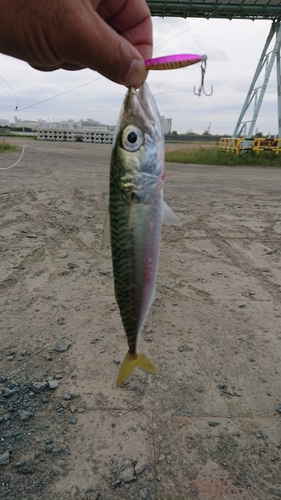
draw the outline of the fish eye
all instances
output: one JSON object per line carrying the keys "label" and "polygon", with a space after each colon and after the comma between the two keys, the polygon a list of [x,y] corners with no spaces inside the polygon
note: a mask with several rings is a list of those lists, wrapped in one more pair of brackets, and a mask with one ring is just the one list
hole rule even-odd
{"label": "fish eye", "polygon": [[122,145],[125,150],[131,152],[137,151],[139,149],[143,142],[143,134],[140,129],[134,126],[130,125],[126,127],[125,128],[122,135]]}

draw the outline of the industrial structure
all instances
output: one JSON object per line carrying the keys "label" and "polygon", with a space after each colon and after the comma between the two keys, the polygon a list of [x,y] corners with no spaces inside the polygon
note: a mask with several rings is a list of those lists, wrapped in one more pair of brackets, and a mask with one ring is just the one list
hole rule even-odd
{"label": "industrial structure", "polygon": [[[281,0],[243,0],[241,1],[233,0],[147,0],[152,15],[157,16],[183,17],[212,18],[239,19],[260,20],[264,19],[273,21],[259,61],[243,107],[234,130],[232,140],[237,142],[240,137],[239,149],[244,151],[250,148],[252,144],[251,139],[266,90],[273,66],[276,64],[277,81],[277,91],[278,137],[281,138],[281,84],[280,61],[281,33]],[[252,120],[245,121],[244,117],[252,101],[254,105]],[[262,85],[257,86],[257,81],[264,69],[264,76]],[[270,44],[275,40],[273,51],[269,49]]]}
{"label": "industrial structure", "polygon": [[268,19],[275,20],[280,18],[280,12],[281,4],[280,0],[244,0],[240,1],[236,0],[153,0],[147,0],[147,3],[153,16],[168,17],[181,17],[185,18],[189,17],[210,18],[239,19],[248,19],[252,20],[261,19]]}

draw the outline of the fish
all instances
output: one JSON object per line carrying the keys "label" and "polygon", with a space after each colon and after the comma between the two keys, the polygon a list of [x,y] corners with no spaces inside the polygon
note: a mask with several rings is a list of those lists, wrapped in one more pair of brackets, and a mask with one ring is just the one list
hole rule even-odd
{"label": "fish", "polygon": [[147,83],[143,82],[139,89],[129,88],[125,97],[116,129],[110,164],[109,209],[103,232],[102,248],[110,241],[111,245],[115,295],[126,335],[129,349],[120,368],[116,383],[117,387],[121,386],[129,377],[136,366],[144,371],[155,373],[157,369],[144,353],[139,352],[138,345],[141,332],[148,312],[154,300],[159,257],[162,221],[179,226],[180,222],[173,210],[163,201],[163,189],[165,177],[164,152],[164,141],[159,114],[155,101]]}

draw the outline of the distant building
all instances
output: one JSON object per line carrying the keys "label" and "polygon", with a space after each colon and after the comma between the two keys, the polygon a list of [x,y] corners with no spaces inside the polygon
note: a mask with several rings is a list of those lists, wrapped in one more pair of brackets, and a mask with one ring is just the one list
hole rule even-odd
{"label": "distant building", "polygon": [[38,121],[24,120],[19,119],[18,117],[14,116],[15,123],[13,124],[15,125],[11,124],[16,128],[30,128],[34,130],[38,130],[39,126]]}
{"label": "distant building", "polygon": [[65,120],[58,122],[48,122],[44,120],[38,120],[38,130],[55,130],[60,131],[58,130],[71,131],[78,131],[106,132],[114,130],[114,126],[102,124],[98,121],[96,121],[88,117],[86,120],[81,119],[77,121],[77,122],[71,119]]}
{"label": "distant building", "polygon": [[[76,121],[72,119],[50,122],[39,118],[38,121],[27,120],[23,120],[15,116],[14,119],[14,123],[10,123],[9,120],[0,119],[0,126],[10,126],[13,128],[29,128],[38,131],[38,138],[46,140],[65,140],[65,137],[64,133],[69,134],[69,138],[72,137],[84,137],[84,142],[112,142],[112,138],[114,134],[115,126],[103,124],[102,123],[91,118],[83,119]],[[172,119],[164,116],[160,116],[160,121],[163,133],[167,134],[171,133],[172,127]]]}
{"label": "distant building", "polygon": [[0,126],[3,127],[10,126],[10,124],[9,120],[1,119],[0,120]]}
{"label": "distant building", "polygon": [[172,119],[170,118],[165,118],[165,116],[160,116],[160,121],[163,133],[166,134],[170,134],[172,129]]}

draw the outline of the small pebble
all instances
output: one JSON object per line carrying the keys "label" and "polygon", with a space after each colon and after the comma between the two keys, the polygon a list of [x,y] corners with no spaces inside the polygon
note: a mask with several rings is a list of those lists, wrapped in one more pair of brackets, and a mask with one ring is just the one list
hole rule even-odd
{"label": "small pebble", "polygon": [[66,351],[71,344],[71,342],[70,341],[60,340],[54,344],[54,350],[58,352],[62,352]]}
{"label": "small pebble", "polygon": [[255,436],[259,439],[263,438],[262,437],[262,435],[258,433],[254,433]]}
{"label": "small pebble", "polygon": [[30,417],[31,419],[32,413],[23,409],[21,409],[18,411],[19,417],[20,415],[20,420],[23,422],[29,420]]}
{"label": "small pebble", "polygon": [[137,474],[141,474],[148,466],[148,464],[143,458],[139,459],[135,467],[135,473]]}
{"label": "small pebble", "polygon": [[210,421],[209,424],[210,425],[208,426],[215,427],[221,424],[219,423],[221,422],[214,421]]}
{"label": "small pebble", "polygon": [[68,421],[72,424],[76,424],[78,419],[77,417],[73,416],[69,418],[71,419]]}
{"label": "small pebble", "polygon": [[73,263],[69,262],[71,263],[68,263],[68,265],[69,269],[73,269],[78,267],[77,264]]}
{"label": "small pebble", "polygon": [[8,465],[9,463],[9,451],[4,452],[1,456],[0,454],[0,465]]}
{"label": "small pebble", "polygon": [[125,469],[119,474],[118,480],[122,482],[127,483],[132,482],[130,481],[134,480],[134,469],[133,467],[129,467]]}
{"label": "small pebble", "polygon": [[59,382],[56,380],[50,380],[48,383],[49,388],[53,390],[58,388]]}
{"label": "small pebble", "polygon": [[48,385],[46,381],[42,381],[44,382],[34,382],[32,386],[32,390],[36,393],[40,393],[44,391],[47,386]]}
{"label": "small pebble", "polygon": [[31,463],[29,461],[25,461],[22,468],[22,473],[25,474],[31,473],[33,469]]}

